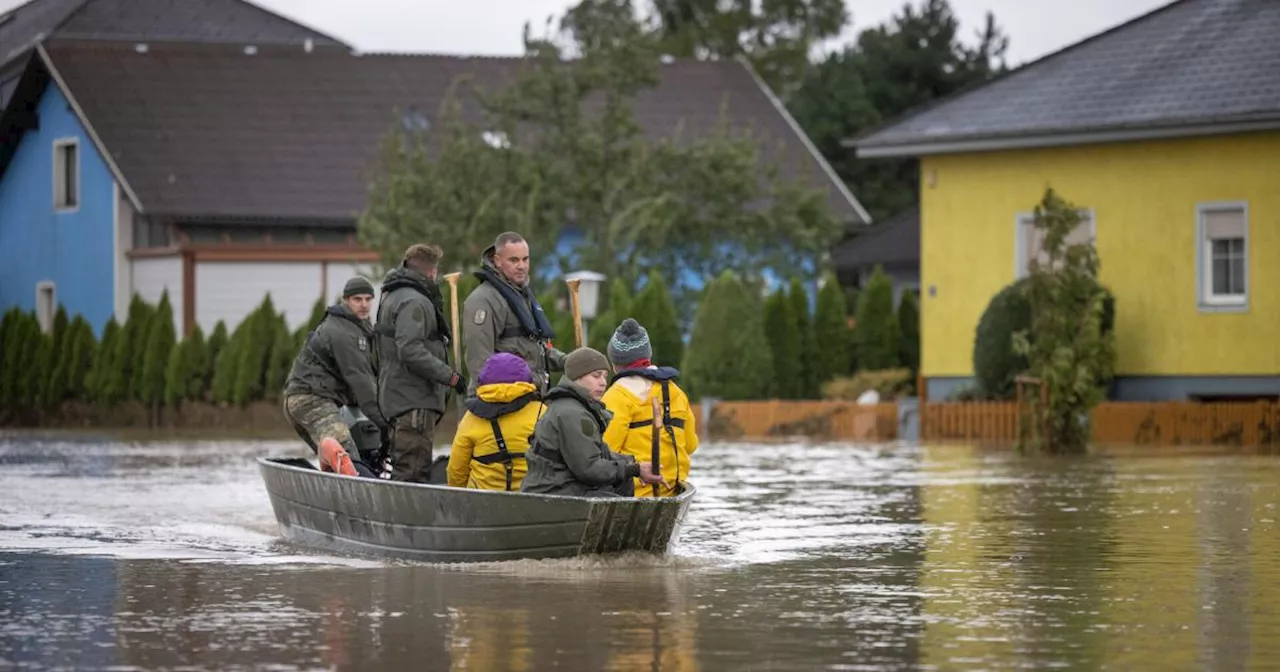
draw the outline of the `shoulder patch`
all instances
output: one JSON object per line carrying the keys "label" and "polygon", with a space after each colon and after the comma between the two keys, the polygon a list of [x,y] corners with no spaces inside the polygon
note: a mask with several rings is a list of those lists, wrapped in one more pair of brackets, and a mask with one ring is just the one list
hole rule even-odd
{"label": "shoulder patch", "polygon": [[411,313],[411,319],[418,324],[422,324],[425,322],[426,316],[425,310],[419,305],[415,305]]}
{"label": "shoulder patch", "polygon": [[483,325],[487,317],[487,311],[482,308],[477,310],[474,314],[473,319],[474,324],[479,325]]}
{"label": "shoulder patch", "polygon": [[358,348],[362,351],[368,351],[368,340],[363,336],[359,336],[357,342]]}
{"label": "shoulder patch", "polygon": [[590,419],[584,416],[581,420],[581,429],[584,435],[591,436],[595,433],[596,427],[595,423]]}

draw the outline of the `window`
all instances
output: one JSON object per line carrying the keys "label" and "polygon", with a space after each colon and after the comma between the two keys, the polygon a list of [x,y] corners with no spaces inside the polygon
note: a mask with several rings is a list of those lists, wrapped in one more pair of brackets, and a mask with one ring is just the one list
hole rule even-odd
{"label": "window", "polygon": [[56,309],[55,284],[48,281],[41,281],[36,284],[36,316],[42,333],[51,333]]}
{"label": "window", "polygon": [[165,247],[170,244],[169,227],[166,222],[143,217],[136,217],[134,223],[134,248],[154,248]]}
{"label": "window", "polygon": [[59,139],[54,142],[54,189],[55,209],[61,211],[72,211],[78,208],[79,200],[79,170],[78,139]]}
{"label": "window", "polygon": [[1197,229],[1197,260],[1200,307],[1214,310],[1240,310],[1248,305],[1248,207],[1242,203],[1205,204],[1198,208]]}
{"label": "window", "polygon": [[[1025,278],[1030,273],[1030,263],[1033,258],[1044,264],[1048,260],[1043,252],[1044,236],[1043,231],[1034,227],[1034,213],[1020,213],[1016,219],[1015,244],[1015,278]],[[1088,243],[1096,239],[1096,224],[1093,210],[1081,210],[1082,220],[1078,227],[1067,237],[1066,244],[1071,245]]]}

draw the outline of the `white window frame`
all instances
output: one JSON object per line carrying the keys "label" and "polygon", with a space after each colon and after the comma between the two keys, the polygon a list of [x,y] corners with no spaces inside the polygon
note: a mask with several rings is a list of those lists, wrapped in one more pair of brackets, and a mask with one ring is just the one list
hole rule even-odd
{"label": "white window frame", "polygon": [[[35,311],[38,323],[42,332],[46,334],[51,333],[57,308],[56,284],[51,281],[38,281],[35,287]],[[49,300],[46,304],[43,298],[47,294]]]}
{"label": "white window frame", "polygon": [[[53,159],[52,163],[53,177],[53,204],[55,212],[62,213],[73,213],[79,210],[82,197],[82,173],[81,169],[82,157],[79,138],[75,137],[56,138],[53,142]],[[63,184],[64,171],[61,164],[63,149],[68,146],[75,147],[74,181],[75,179],[74,205],[66,205],[67,185]]]}
{"label": "white window frame", "polygon": [[[1034,226],[1034,211],[1023,211],[1016,214],[1014,220],[1014,240],[1015,244],[1014,257],[1014,277],[1016,281],[1029,276],[1029,260],[1025,254],[1027,228]],[[1096,210],[1092,208],[1081,208],[1077,210],[1084,216],[1089,227],[1090,239],[1096,247],[1097,241],[1097,223]]]}
{"label": "white window frame", "polygon": [[[1250,279],[1249,275],[1250,255],[1250,214],[1248,201],[1216,201],[1196,204],[1196,242],[1195,246],[1196,262],[1196,283],[1197,303],[1201,312],[1214,313],[1248,312],[1250,297]],[[1212,248],[1207,237],[1205,215],[1211,212],[1240,211],[1243,217],[1244,293],[1240,295],[1214,295],[1212,285]]]}

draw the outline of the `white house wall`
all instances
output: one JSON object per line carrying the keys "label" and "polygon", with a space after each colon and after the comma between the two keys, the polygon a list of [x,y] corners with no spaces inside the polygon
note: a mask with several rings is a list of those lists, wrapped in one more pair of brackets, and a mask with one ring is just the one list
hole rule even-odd
{"label": "white house wall", "polygon": [[315,302],[320,297],[322,288],[322,264],[318,262],[220,262],[200,261],[195,266],[196,286],[196,321],[207,334],[219,320],[225,321],[228,330],[234,329],[240,321],[260,304],[266,294],[270,293],[276,311],[284,313],[286,322],[291,330],[296,329],[306,321]]}
{"label": "white house wall", "polygon": [[[113,187],[114,213],[114,313],[118,321],[122,321],[127,314],[128,306],[132,294],[130,274],[132,268],[127,253],[132,247],[133,235],[134,211],[132,204],[117,182]],[[181,293],[175,296],[171,291],[171,301],[179,301]]]}
{"label": "white house wall", "polygon": [[158,304],[164,291],[168,290],[169,300],[173,311],[176,334],[182,336],[183,302],[184,291],[183,282],[183,264],[181,256],[146,258],[133,259],[128,266],[130,270],[129,295],[136,293],[145,301],[153,305]]}

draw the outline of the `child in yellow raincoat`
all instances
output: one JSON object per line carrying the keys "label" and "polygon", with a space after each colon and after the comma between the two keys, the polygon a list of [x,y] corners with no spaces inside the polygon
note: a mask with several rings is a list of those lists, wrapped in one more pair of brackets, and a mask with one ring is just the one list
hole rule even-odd
{"label": "child in yellow raincoat", "polygon": [[486,362],[477,379],[477,397],[466,402],[468,409],[455,433],[447,468],[448,486],[474,489],[518,491],[527,472],[525,454],[538,419],[544,409],[530,369],[521,357],[507,353],[495,353]]}
{"label": "child in yellow raincoat", "polygon": [[[670,367],[657,367],[652,364],[652,348],[647,331],[634,319],[626,318],[611,337],[606,351],[617,372],[602,400],[613,416],[603,436],[605,443],[616,452],[633,455],[639,461],[654,461],[654,471],[660,471],[668,486],[651,486],[635,481],[636,497],[663,496],[678,494],[681,483],[687,480],[691,456],[699,447],[694,416],[688,397],[675,381],[680,372]],[[653,459],[653,411],[652,400],[655,396],[660,400],[663,418],[657,460]]]}

